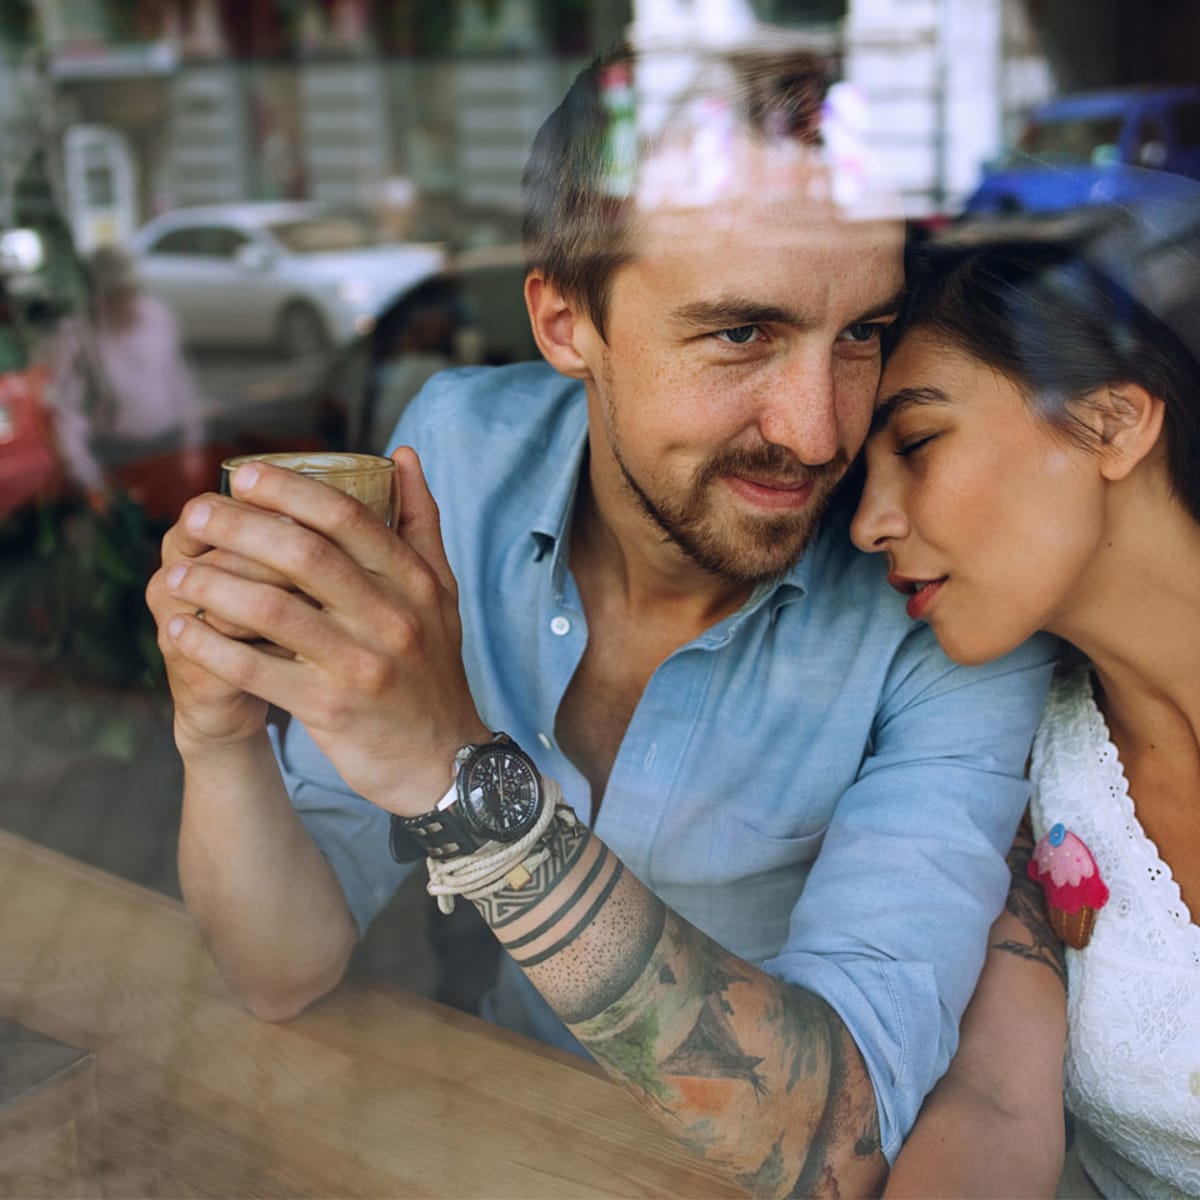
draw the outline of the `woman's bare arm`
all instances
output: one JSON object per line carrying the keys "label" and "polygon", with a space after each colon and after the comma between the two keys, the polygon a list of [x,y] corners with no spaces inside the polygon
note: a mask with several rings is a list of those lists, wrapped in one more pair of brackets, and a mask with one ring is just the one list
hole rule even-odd
{"label": "woman's bare arm", "polygon": [[894,1164],[885,1195],[889,1197],[1053,1197],[1062,1164],[1065,1140],[1062,1098],[1062,1074],[1066,1029],[1065,958],[1063,948],[1047,922],[1041,888],[1025,874],[1034,843],[1027,823],[1022,824],[1009,857],[1013,878],[1006,909],[993,925],[985,967],[962,1024],[959,1049],[948,1070],[926,1100],[913,1131]]}

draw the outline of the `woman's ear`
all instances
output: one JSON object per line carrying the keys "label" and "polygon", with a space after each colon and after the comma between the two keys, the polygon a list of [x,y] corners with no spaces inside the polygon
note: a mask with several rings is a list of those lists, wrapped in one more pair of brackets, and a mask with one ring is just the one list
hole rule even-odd
{"label": "woman's ear", "polygon": [[586,330],[592,327],[590,321],[579,309],[577,303],[569,299],[537,268],[527,274],[524,287],[525,300],[535,341],[548,363],[561,373],[569,377],[586,380],[591,378],[591,371],[581,350],[586,340]]}
{"label": "woman's ear", "polygon": [[1107,385],[1096,398],[1092,419],[1100,438],[1101,471],[1104,477],[1114,481],[1126,478],[1136,466],[1149,456],[1159,441],[1163,428],[1165,404],[1140,384],[1119,382]]}

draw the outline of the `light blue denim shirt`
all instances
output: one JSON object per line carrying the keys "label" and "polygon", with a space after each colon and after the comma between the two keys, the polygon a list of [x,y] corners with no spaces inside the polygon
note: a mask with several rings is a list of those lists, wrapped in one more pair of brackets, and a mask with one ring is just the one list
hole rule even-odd
{"label": "light blue denim shirt", "polygon": [[[619,749],[594,829],[627,866],[670,906],[735,954],[825,999],[842,1017],[861,1050],[877,1092],[885,1154],[891,1159],[956,1047],[957,1025],[982,965],[987,929],[1003,904],[1009,876],[1003,860],[1027,795],[1024,764],[1050,676],[1054,646],[1041,638],[988,667],[964,669],[944,658],[927,628],[910,622],[878,556],[860,555],[848,540],[845,514],[833,511],[801,561],[779,582],[758,588],[741,609],[668,657],[650,678]],[[510,733],[562,787],[577,814],[591,818],[590,788],[555,743],[556,713],[585,647],[588,627],[568,561],[571,511],[586,441],[584,389],[541,364],[445,372],[432,380],[404,416],[392,442],[416,447],[440,509],[448,557],[459,581],[467,673],[484,722]],[[296,807],[339,876],[360,929],[387,903],[406,872],[388,857],[386,815],[350,791],[295,722],[280,753]],[[487,1014],[560,1046],[573,1040],[508,959]]]}

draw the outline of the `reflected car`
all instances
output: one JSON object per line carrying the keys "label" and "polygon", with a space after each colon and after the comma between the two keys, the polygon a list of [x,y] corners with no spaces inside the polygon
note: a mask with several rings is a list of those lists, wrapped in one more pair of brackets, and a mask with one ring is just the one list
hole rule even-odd
{"label": "reflected car", "polygon": [[383,451],[402,412],[432,374],[452,366],[497,365],[540,359],[523,299],[525,259],[520,245],[498,245],[464,250],[448,255],[445,269],[415,286],[381,312],[373,329],[335,354],[302,405],[318,415],[315,423],[329,446],[377,453]]}
{"label": "reflected car", "polygon": [[47,395],[49,379],[46,367],[31,361],[31,341],[35,332],[29,319],[30,308],[45,297],[39,272],[44,263],[40,237],[32,230],[20,229],[0,232],[0,529],[11,514],[40,501],[53,500],[64,494],[68,486],[56,448]]}
{"label": "reflected car", "polygon": [[274,350],[291,357],[326,352],[370,333],[379,314],[403,293],[440,270],[446,257],[439,245],[383,241],[369,213],[308,203],[246,203],[183,208],[166,212],[143,226],[130,241],[144,286],[172,307],[185,342],[192,346],[251,347]]}
{"label": "reflected car", "polygon": [[1137,200],[1145,186],[1144,171],[1163,172],[1200,179],[1200,87],[1143,86],[1064,95],[1030,110],[1017,145],[987,168],[978,187],[965,204],[964,214],[972,217],[1061,212],[1081,206]]}

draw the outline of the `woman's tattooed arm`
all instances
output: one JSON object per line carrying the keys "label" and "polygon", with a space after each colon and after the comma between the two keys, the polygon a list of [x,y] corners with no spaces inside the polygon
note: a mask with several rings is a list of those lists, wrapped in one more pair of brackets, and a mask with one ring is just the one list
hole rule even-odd
{"label": "woman's tattooed arm", "polygon": [[962,1021],[958,1052],[926,1101],[893,1167],[885,1195],[896,1200],[942,1195],[986,1197],[1053,1194],[1062,1165],[1065,1142],[1062,1093],[1062,1078],[1066,1030],[1066,1000],[1063,949],[1046,921],[1041,887],[1026,875],[1034,837],[1024,822],[1008,858],[1013,881],[1006,906],[993,924],[983,973]]}
{"label": "woman's tattooed arm", "polygon": [[834,1011],[819,998],[781,982],[728,953],[665,906],[600,841],[581,826],[566,831],[559,825],[551,839],[551,856],[520,891],[506,889],[476,904],[500,940],[585,1047],[678,1137],[732,1176],[752,1194],[764,1196],[874,1195],[885,1176],[874,1093],[857,1047]]}
{"label": "woman's tattooed arm", "polygon": [[1035,844],[1028,812],[1020,825],[1007,859],[1012,878],[1006,909],[1020,927],[1015,929],[1011,921],[1004,926],[1004,936],[992,942],[991,949],[1013,954],[1025,959],[1043,963],[1053,971],[1065,988],[1067,983],[1065,953],[1065,947],[1049,925],[1042,886],[1027,875],[1027,866],[1032,857]]}

